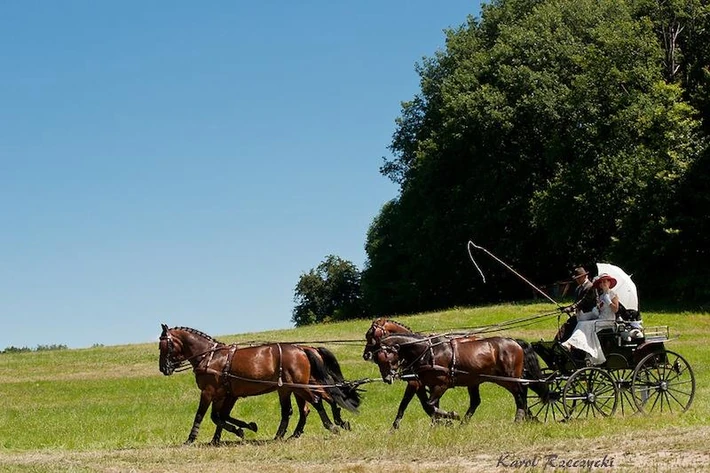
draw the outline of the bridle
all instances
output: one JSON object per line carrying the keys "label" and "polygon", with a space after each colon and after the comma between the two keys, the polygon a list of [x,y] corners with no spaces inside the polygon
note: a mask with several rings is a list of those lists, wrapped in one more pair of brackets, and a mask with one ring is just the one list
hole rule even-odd
{"label": "bridle", "polygon": [[[213,357],[215,352],[218,349],[219,343],[214,341],[211,348],[203,352],[187,357],[182,356],[182,359],[176,359],[173,337],[168,329],[160,338],[160,342],[165,341],[167,346],[167,351],[163,368],[164,368],[163,373],[170,373],[184,371],[190,369],[191,361],[199,357],[203,357],[208,354],[210,355],[205,367],[206,369],[208,367]],[[203,359],[192,369],[196,369],[205,360]]]}
{"label": "bridle", "polygon": [[[389,333],[384,325],[378,324],[376,320],[371,326],[366,335],[366,336],[372,332],[371,339],[375,339],[380,340],[385,337],[389,335]],[[378,343],[372,343],[366,342],[363,358],[367,361],[371,360],[373,356],[378,350],[374,350]],[[382,332],[381,336],[376,335],[378,330]]]}

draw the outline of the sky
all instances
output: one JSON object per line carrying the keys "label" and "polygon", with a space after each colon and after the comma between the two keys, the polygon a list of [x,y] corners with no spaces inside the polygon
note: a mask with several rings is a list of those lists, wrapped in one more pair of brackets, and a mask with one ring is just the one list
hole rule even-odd
{"label": "sky", "polygon": [[379,173],[404,102],[421,91],[415,65],[445,47],[444,29],[459,26],[480,13],[480,2],[471,0],[243,1],[188,2],[183,1],[6,0],[0,3],[0,324],[0,348],[61,344],[71,348],[153,342],[160,335],[160,324],[191,326],[214,336],[290,328],[298,278],[333,253],[364,268],[366,231],[384,204],[397,196],[398,187]]}

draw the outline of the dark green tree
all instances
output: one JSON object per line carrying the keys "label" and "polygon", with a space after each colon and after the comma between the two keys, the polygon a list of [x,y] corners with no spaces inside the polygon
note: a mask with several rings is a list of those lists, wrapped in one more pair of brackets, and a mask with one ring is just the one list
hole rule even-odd
{"label": "dark green tree", "polygon": [[469,17],[466,25],[447,32],[446,49],[420,63],[421,93],[403,104],[391,146],[394,158],[384,163],[382,173],[400,185],[400,196],[384,207],[368,232],[366,248],[369,260],[362,277],[366,296],[374,311],[391,313],[530,296],[519,281],[494,264],[483,267],[494,283],[483,287],[467,257],[464,244],[472,238],[536,281],[547,282],[563,276],[572,262],[602,260],[642,263],[651,244],[658,258],[663,258],[672,240],[672,202],[705,146],[697,110],[688,102],[683,86],[667,80],[667,55],[658,36],[656,25],[641,14],[638,5],[616,0],[498,0],[484,6],[481,21]]}
{"label": "dark green tree", "polygon": [[337,256],[329,255],[315,268],[301,275],[295,289],[294,301],[296,305],[293,311],[292,320],[296,325],[300,326],[330,321],[358,318],[364,316],[361,293],[360,272],[354,264]]}

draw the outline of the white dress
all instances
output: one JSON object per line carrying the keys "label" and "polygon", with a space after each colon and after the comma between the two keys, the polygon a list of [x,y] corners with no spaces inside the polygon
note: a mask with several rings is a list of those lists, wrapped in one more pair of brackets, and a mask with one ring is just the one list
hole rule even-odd
{"label": "white dress", "polygon": [[598,297],[598,309],[585,313],[579,315],[576,327],[569,339],[561,344],[569,349],[574,348],[582,350],[588,354],[590,362],[594,365],[599,365],[604,363],[606,359],[603,353],[602,348],[597,335],[597,331],[609,327],[613,327],[615,323],[615,315],[611,307],[611,302],[616,294],[611,291]]}

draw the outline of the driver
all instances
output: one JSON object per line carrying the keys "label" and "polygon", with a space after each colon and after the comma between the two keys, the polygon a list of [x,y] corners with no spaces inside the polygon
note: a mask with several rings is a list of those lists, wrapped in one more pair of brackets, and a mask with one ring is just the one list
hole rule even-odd
{"label": "driver", "polygon": [[564,313],[572,314],[567,321],[563,324],[555,338],[556,341],[563,342],[567,340],[571,335],[579,320],[586,320],[598,317],[596,294],[593,288],[592,282],[588,278],[589,273],[584,267],[580,266],[574,269],[571,276],[578,286],[575,289],[575,299],[574,303],[561,309]]}

